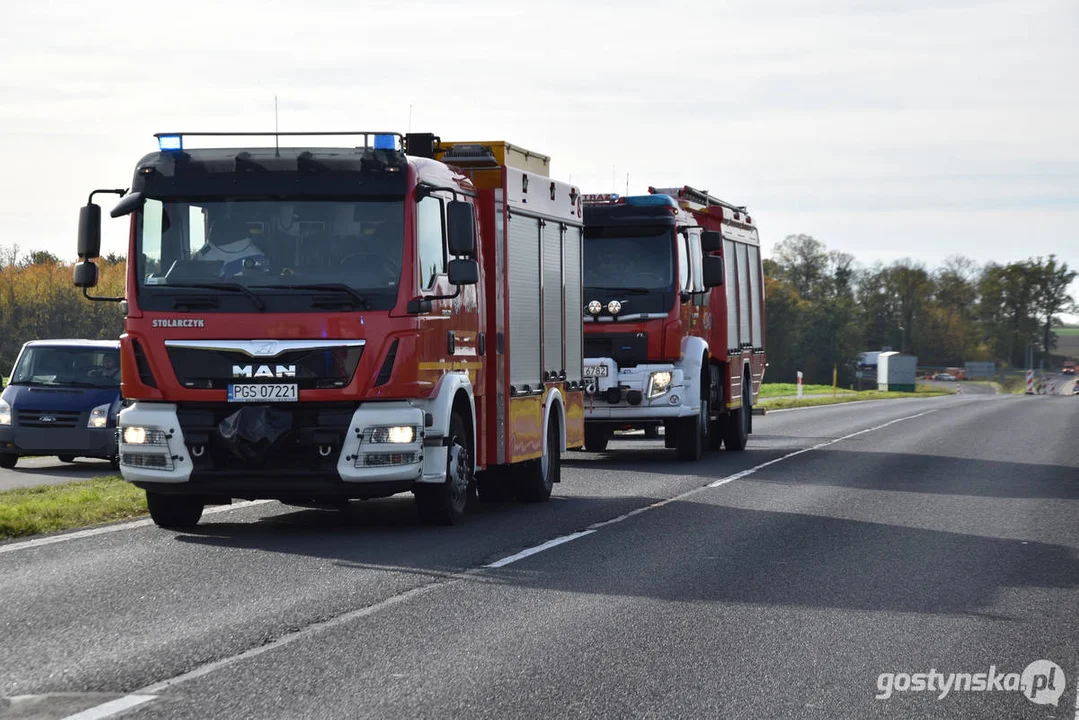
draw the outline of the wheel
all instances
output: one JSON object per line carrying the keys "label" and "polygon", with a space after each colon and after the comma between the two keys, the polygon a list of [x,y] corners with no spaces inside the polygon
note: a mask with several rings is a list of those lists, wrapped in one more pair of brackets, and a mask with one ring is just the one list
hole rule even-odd
{"label": "wheel", "polygon": [[[676,439],[676,447],[678,459],[685,461],[698,461],[703,455],[704,450],[709,444],[709,432],[711,423],[710,404],[709,399],[711,394],[708,380],[711,374],[705,374],[701,383],[701,396],[698,414],[694,417],[688,418],[683,418],[678,421],[678,431]],[[706,363],[704,371],[709,372]]]}
{"label": "wheel", "polygon": [[447,466],[445,482],[435,485],[417,484],[414,488],[416,507],[422,522],[431,525],[453,525],[464,516],[469,496],[472,472],[467,431],[464,420],[455,412],[451,417],[450,428],[450,440],[447,451]]}
{"label": "wheel", "polygon": [[193,527],[197,525],[201,517],[204,507],[204,503],[201,497],[193,496],[177,495],[146,491],[147,506],[152,519],[156,525],[163,528],[180,529]]}
{"label": "wheel", "polygon": [[742,400],[741,407],[730,413],[725,424],[724,433],[724,444],[727,451],[741,451],[745,449],[748,439],[750,427],[750,419],[752,410],[751,403],[751,396],[748,391],[747,384],[743,377],[742,388]]}
{"label": "wheel", "polygon": [[61,462],[68,463],[73,463],[75,459],[75,455],[59,455],[58,458]]}
{"label": "wheel", "polygon": [[110,469],[114,471],[119,471],[120,467],[119,456],[112,456],[109,460]]}
{"label": "wheel", "polygon": [[605,452],[611,433],[607,428],[585,425],[585,449],[590,452]]}
{"label": "wheel", "polygon": [[516,492],[518,499],[528,502],[542,502],[548,500],[553,490],[553,484],[560,481],[560,443],[559,418],[553,407],[548,424],[544,453],[542,457],[528,462],[523,472],[518,478]]}
{"label": "wheel", "polygon": [[7,469],[11,469],[15,467],[17,462],[18,456],[14,454],[0,454],[0,468]]}

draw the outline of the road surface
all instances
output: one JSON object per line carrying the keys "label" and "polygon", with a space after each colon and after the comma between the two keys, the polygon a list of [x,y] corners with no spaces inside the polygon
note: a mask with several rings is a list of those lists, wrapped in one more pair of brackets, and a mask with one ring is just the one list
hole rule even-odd
{"label": "road surface", "polygon": [[[678,463],[654,441],[619,440],[607,454],[569,453],[555,499],[543,505],[486,504],[455,528],[422,528],[407,498],[360,503],[348,513],[299,510],[267,502],[210,514],[194,532],[170,532],[142,525],[0,545],[0,692],[9,717],[63,717],[95,707],[94,717],[154,718],[263,717],[392,718],[713,718],[1075,718],[1079,654],[1079,402],[1072,397],[966,395],[871,402],[775,412],[756,418],[749,451],[712,454],[697,464]],[[990,691],[914,692],[910,683],[942,682],[956,673],[988,673]],[[1035,701],[1010,690],[1028,668]]]}

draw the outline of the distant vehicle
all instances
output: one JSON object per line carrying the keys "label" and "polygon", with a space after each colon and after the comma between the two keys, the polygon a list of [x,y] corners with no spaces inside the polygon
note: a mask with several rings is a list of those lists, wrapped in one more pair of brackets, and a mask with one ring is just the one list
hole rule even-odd
{"label": "distant vehicle", "polygon": [[68,339],[31,341],[23,345],[11,374],[10,382],[0,395],[0,468],[13,469],[20,455],[55,455],[65,462],[73,462],[76,457],[103,458],[117,465],[116,418],[121,405],[119,353],[120,341],[99,341]]}
{"label": "distant vehicle", "polygon": [[1063,364],[1062,373],[1066,375],[1076,375],[1076,364],[1074,360],[1066,360]]}
{"label": "distant vehicle", "polygon": [[936,380],[941,381],[957,381],[957,377],[951,373],[945,372],[936,374]]}
{"label": "distant vehicle", "polygon": [[1076,382],[1073,386],[1073,392],[1072,390],[1073,395],[1079,395],[1079,382]]}

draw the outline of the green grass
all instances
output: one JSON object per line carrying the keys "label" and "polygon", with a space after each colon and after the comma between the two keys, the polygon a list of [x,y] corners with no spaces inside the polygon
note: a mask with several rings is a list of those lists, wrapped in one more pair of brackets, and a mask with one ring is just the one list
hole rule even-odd
{"label": "green grass", "polygon": [[[765,398],[797,394],[797,385],[794,383],[763,383],[760,389],[760,397]],[[823,385],[814,384],[810,385],[803,385],[803,394],[813,394],[832,393],[833,389],[831,385]],[[838,393],[852,393],[847,388],[838,387]]]}
{"label": "green grass", "polygon": [[82,527],[144,515],[147,511],[144,492],[117,476],[96,478],[86,481],[11,490],[0,492],[0,540]]}
{"label": "green grass", "polygon": [[871,390],[856,392],[848,392],[832,397],[802,398],[781,398],[761,401],[758,405],[766,410],[770,410],[827,405],[858,401],[938,396],[955,394],[953,390],[942,390],[927,386],[918,385],[915,392],[890,392]]}
{"label": "green grass", "polygon": [[1059,336],[1079,336],[1079,327],[1065,327],[1063,328],[1057,328],[1052,331]]}

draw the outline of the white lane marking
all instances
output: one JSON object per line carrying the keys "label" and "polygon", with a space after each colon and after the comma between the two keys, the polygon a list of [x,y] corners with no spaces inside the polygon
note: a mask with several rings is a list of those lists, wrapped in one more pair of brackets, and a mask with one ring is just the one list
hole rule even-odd
{"label": "white lane marking", "polygon": [[489,564],[483,567],[492,568],[500,568],[527,557],[595,532],[593,528],[553,539],[542,544],[522,551]]}
{"label": "white lane marking", "polygon": [[938,411],[934,409],[913,415],[903,417],[872,427],[861,430],[826,442],[819,443],[813,446],[795,451],[748,469],[720,479],[708,484],[706,487],[713,488],[718,487],[753,474],[764,468],[802,454],[818,450],[842,441],[850,439],[866,433],[876,431],[897,423],[921,417]]}
{"label": "white lane marking", "polygon": [[[152,525],[153,521],[148,518],[95,528],[0,545],[0,554],[35,548],[53,544]],[[203,516],[210,515],[237,509],[241,509],[271,502],[273,500],[255,500],[253,501],[244,501],[225,506],[212,507],[204,511]]]}
{"label": "white lane marking", "polygon": [[62,720],[99,720],[107,718],[143,704],[155,699],[156,695],[132,694],[107,702],[72,715],[67,716]]}

